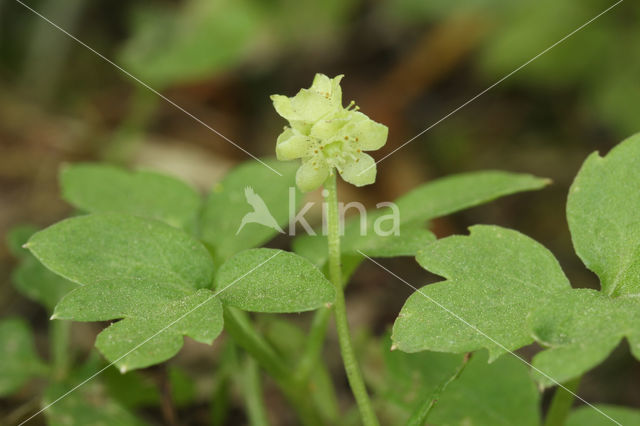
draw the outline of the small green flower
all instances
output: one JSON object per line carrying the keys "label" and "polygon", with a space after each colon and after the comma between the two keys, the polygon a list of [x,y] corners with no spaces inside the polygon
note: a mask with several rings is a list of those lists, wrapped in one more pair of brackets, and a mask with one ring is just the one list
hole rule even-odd
{"label": "small green flower", "polygon": [[290,127],[286,127],[277,140],[276,153],[279,160],[303,159],[296,176],[296,184],[303,191],[310,191],[322,185],[335,167],[345,181],[357,186],[369,185],[375,181],[376,173],[375,160],[363,152],[380,149],[386,142],[388,133],[387,127],[370,119],[355,108],[353,101],[346,109],[342,105],[341,75],[332,79],[322,74],[316,74],[310,89],[302,89],[293,97],[278,95],[270,96],[278,114],[289,121]]}

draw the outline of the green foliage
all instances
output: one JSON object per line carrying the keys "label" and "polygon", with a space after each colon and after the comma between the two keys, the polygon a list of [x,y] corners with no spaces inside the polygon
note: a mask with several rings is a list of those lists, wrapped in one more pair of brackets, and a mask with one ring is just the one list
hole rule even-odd
{"label": "green foliage", "polygon": [[560,380],[576,377],[603,361],[619,343],[622,338],[627,337],[632,353],[640,360],[640,331],[637,326],[640,322],[640,237],[640,170],[637,166],[637,160],[640,156],[640,135],[635,135],[620,144],[603,158],[594,152],[585,162],[571,188],[567,206],[567,215],[575,250],[586,266],[600,277],[601,291],[578,289],[569,292],[558,299],[551,300],[531,315],[531,327],[538,340],[551,348],[534,357],[534,365]]}
{"label": "green foliage", "polygon": [[[53,312],[55,318],[83,321],[101,321],[125,318],[102,331],[97,340],[97,346],[110,361],[118,360],[117,364],[122,370],[142,367],[163,361],[175,354],[182,345],[182,335],[188,335],[198,341],[210,343],[222,330],[221,304],[206,287],[212,285],[213,267],[208,251],[197,241],[182,231],[159,222],[132,216],[113,214],[98,214],[68,219],[35,234],[26,245],[41,262],[53,271],[81,286],[64,297]],[[134,349],[168,325],[172,325],[153,339]],[[130,350],[134,351],[122,359],[118,359]]]}
{"label": "green foliage", "polygon": [[[640,360],[640,333],[636,325],[640,322],[638,301],[640,272],[640,211],[637,207],[640,203],[640,176],[636,162],[640,155],[640,137],[636,135],[623,142],[604,157],[594,154],[587,159],[572,186],[568,202],[567,214],[576,251],[586,265],[600,277],[602,290],[572,289],[556,260],[543,246],[516,232],[497,227],[480,226],[472,227],[470,236],[451,236],[425,247],[417,256],[418,262],[426,269],[444,277],[447,281],[426,286],[409,298],[394,325],[393,341],[400,349],[411,352],[427,349],[454,352],[466,352],[487,347],[493,360],[507,350],[515,350],[535,340],[549,348],[534,357],[537,378],[542,385],[565,381],[579,376],[605,359],[624,337],[628,338],[632,353]],[[430,298],[447,308],[438,307]]]}
{"label": "green foliage", "polygon": [[[449,351],[458,353],[488,348],[492,361],[507,350],[514,350],[533,341],[526,323],[526,314],[551,294],[570,288],[569,283],[556,260],[544,247],[520,233],[495,226],[473,226],[469,236],[453,236],[438,241],[421,250],[416,258],[422,267],[448,279],[446,281],[425,286],[410,297],[400,313],[393,329],[393,342],[402,350],[410,352],[425,350]],[[434,304],[433,299],[446,309]],[[500,346],[487,337],[499,342]]]}
{"label": "green foliage", "polygon": [[[296,165],[279,163],[271,160],[265,160],[267,164],[280,172],[284,176],[279,176],[263,165],[255,161],[246,162],[234,169],[219,182],[215,184],[205,203],[200,225],[202,239],[213,248],[216,258],[223,260],[242,250],[255,247],[265,243],[276,235],[278,231],[258,223],[248,223],[239,230],[240,222],[244,215],[252,211],[252,206],[248,204],[248,200],[253,202],[255,197],[246,194],[248,188],[260,197],[279,226],[284,227],[289,219],[289,188],[294,187]],[[302,202],[300,191],[294,190],[297,204]]]}
{"label": "green foliage", "polygon": [[16,391],[31,378],[47,374],[48,369],[36,353],[32,333],[26,322],[17,318],[8,318],[0,321],[0,361],[0,397],[9,395]]}
{"label": "green foliage", "polygon": [[147,171],[129,172],[117,167],[98,164],[76,164],[63,168],[60,175],[60,182],[63,198],[79,210],[90,213],[109,213],[113,212],[153,218],[179,228],[190,229],[194,227],[201,201],[198,192],[180,180],[154,172]]}
{"label": "green foliage", "polygon": [[262,248],[242,251],[222,265],[216,277],[217,289],[220,293],[220,299],[226,304],[248,311],[278,313],[298,312],[316,309],[333,302],[335,296],[333,286],[317,268],[306,259],[293,253],[271,249]]}

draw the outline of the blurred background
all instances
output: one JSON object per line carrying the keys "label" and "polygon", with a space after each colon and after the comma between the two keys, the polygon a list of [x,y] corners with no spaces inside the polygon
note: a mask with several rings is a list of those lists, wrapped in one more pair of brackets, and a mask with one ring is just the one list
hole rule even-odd
{"label": "blurred background", "polygon": [[[119,66],[256,156],[271,156],[284,121],[275,114],[268,96],[274,93],[292,95],[301,87],[308,87],[315,73],[342,74],[345,104],[354,98],[364,113],[390,127],[389,143],[373,157],[382,158],[612,5],[612,0],[396,0],[330,0],[311,2],[292,0],[63,0],[24,0],[28,5],[116,64],[110,64],[14,0],[0,0],[0,235],[19,223],[44,227],[72,213],[59,196],[56,175],[63,162],[104,161],[131,167],[147,167],[180,176],[205,192],[234,165],[248,159],[247,155],[119,70]],[[369,205],[394,198],[427,180],[455,173],[484,169],[500,169],[552,178],[555,184],[542,191],[517,195],[435,222],[433,228],[439,236],[465,232],[469,224],[488,223],[514,228],[538,240],[555,253],[575,287],[597,287],[597,281],[573,253],[564,213],[567,189],[585,157],[595,149],[603,153],[640,129],[640,3],[629,1],[618,6],[379,164],[377,183],[357,193],[344,186],[341,196],[346,200],[358,199]],[[356,274],[348,295],[351,319],[366,351],[368,335],[380,336],[388,329],[411,290],[373,265],[364,264]],[[640,367],[630,356],[625,342],[606,363],[586,376],[580,394],[589,400],[640,407]],[[46,352],[46,311],[18,294],[9,283],[15,262],[5,245],[0,248],[0,316],[19,315],[28,318],[37,331],[39,349]],[[207,386],[195,380],[194,365],[210,365],[209,347],[190,343],[172,363],[186,389]],[[383,263],[416,285],[434,280],[407,258]],[[190,413],[177,417],[199,423],[208,403],[185,391]],[[74,331],[77,345],[88,352],[97,328],[82,323]],[[337,351],[327,350],[344,398],[350,398],[342,379]],[[0,418],[29,397],[28,389],[11,401],[0,402]],[[267,393],[271,416],[278,418],[283,398]],[[148,418],[166,419],[167,413],[149,407]],[[243,420],[231,397],[229,419]],[[155,381],[155,369],[144,372]]]}

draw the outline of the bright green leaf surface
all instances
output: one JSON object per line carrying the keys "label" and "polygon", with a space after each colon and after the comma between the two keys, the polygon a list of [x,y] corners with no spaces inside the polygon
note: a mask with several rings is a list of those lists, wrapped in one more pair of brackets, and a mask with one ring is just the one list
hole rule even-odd
{"label": "bright green leaf surface", "polygon": [[110,165],[92,164],[75,164],[62,169],[60,176],[63,198],[75,207],[85,212],[94,213],[116,212],[157,219],[179,228],[191,229],[195,224],[201,201],[197,191],[185,183],[172,177],[149,171],[130,172]]}
{"label": "bright green leaf surface", "polygon": [[[610,298],[595,290],[583,289],[576,289],[545,300],[533,313],[529,321],[531,329],[537,341],[551,348],[535,355],[533,365],[558,382],[563,382],[580,375],[602,362],[625,336],[629,337],[632,351],[640,360],[640,302],[630,298]],[[554,384],[549,378],[536,373],[541,384],[548,385]]]}
{"label": "bright green leaf surface", "polygon": [[116,363],[122,369],[133,369],[163,361],[175,354],[182,345],[182,335],[187,335],[198,341],[210,343],[222,329],[221,306],[209,290],[196,290],[211,286],[213,274],[211,258],[203,245],[182,231],[157,221],[111,214],[100,214],[67,219],[36,234],[29,240],[28,247],[43,264],[53,271],[81,286],[64,297],[56,307],[53,317],[78,321],[100,321],[124,318],[103,331],[97,339],[97,346],[110,361],[114,361],[180,317],[207,300],[205,304]]}
{"label": "bright green leaf surface", "polygon": [[193,294],[175,302],[159,304],[153,311],[130,315],[126,318],[108,327],[99,334],[95,346],[110,360],[118,360],[117,364],[122,372],[159,363],[174,356],[183,345],[183,335],[188,336],[199,342],[209,344],[221,333],[223,324],[222,309],[219,301],[210,290],[202,289]]}
{"label": "bright green leaf surface", "polygon": [[[609,426],[613,424],[611,420],[591,407],[583,406],[572,412],[566,422],[566,426]],[[596,407],[614,420],[623,425],[640,425],[640,410],[611,405],[599,404]]]}
{"label": "bright green leaf surface", "polygon": [[628,139],[617,146],[605,157],[601,157],[595,152],[584,163],[571,188],[567,206],[567,216],[575,249],[587,267],[600,277],[602,290],[606,295],[617,296],[623,295],[640,296],[640,167],[638,162],[640,158],[640,133]]}
{"label": "bright green leaf surface", "polygon": [[[434,273],[446,277],[447,281],[428,285],[408,298],[394,325],[392,338],[399,349],[409,352],[429,350],[463,353],[487,347],[493,360],[507,350],[513,350],[530,343],[532,339],[525,320],[528,313],[541,302],[561,291],[570,289],[569,283],[556,260],[548,250],[533,240],[515,231],[493,226],[473,226],[469,236],[454,236],[443,239],[429,245],[416,256],[421,266]],[[447,309],[447,311],[429,299],[434,300]]]}
{"label": "bright green leaf surface", "polygon": [[296,254],[279,250],[262,248],[246,250],[234,256],[221,266],[216,279],[220,299],[226,304],[248,311],[278,313],[298,312],[312,310],[333,302],[335,295],[333,286],[317,268],[308,260]]}
{"label": "bright green leaf surface", "polygon": [[[249,161],[236,168],[215,185],[205,204],[200,226],[203,240],[213,247],[218,258],[224,260],[242,250],[262,245],[280,232],[273,227],[280,227],[284,232],[289,219],[289,189],[293,188],[297,205],[302,202],[302,196],[295,186],[296,164],[267,160],[267,164],[280,172],[283,176],[278,175],[257,161]],[[247,223],[242,226],[243,218],[250,212],[257,212],[246,219],[265,220],[261,223]],[[270,216],[275,220],[271,221]]]}
{"label": "bright green leaf surface", "polygon": [[20,319],[15,318],[0,320],[0,396],[4,396],[9,395],[18,390],[25,382],[33,377],[47,373],[47,369],[36,353],[33,341],[33,335],[26,322]]}
{"label": "bright green leaf surface", "polygon": [[456,212],[488,202],[504,196],[520,192],[541,189],[550,183],[549,179],[540,178],[526,174],[520,174],[498,171],[481,171],[450,176],[430,182],[412,190],[395,201],[400,210],[402,223],[417,221],[422,222]]}

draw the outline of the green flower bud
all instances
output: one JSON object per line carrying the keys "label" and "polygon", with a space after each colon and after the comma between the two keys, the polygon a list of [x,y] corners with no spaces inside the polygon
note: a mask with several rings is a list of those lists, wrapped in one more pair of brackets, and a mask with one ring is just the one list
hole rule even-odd
{"label": "green flower bud", "polygon": [[370,119],[355,108],[353,102],[346,108],[342,107],[341,75],[331,79],[322,74],[316,74],[310,89],[302,89],[293,97],[278,95],[271,96],[275,108],[279,115],[288,120],[290,127],[286,127],[277,140],[276,149],[277,158],[281,160],[303,159],[296,176],[296,184],[303,191],[309,191],[320,187],[331,173],[337,170],[345,181],[358,186],[368,185],[375,181],[376,173],[375,160],[363,152],[380,149],[386,142],[388,133],[387,127]]}

